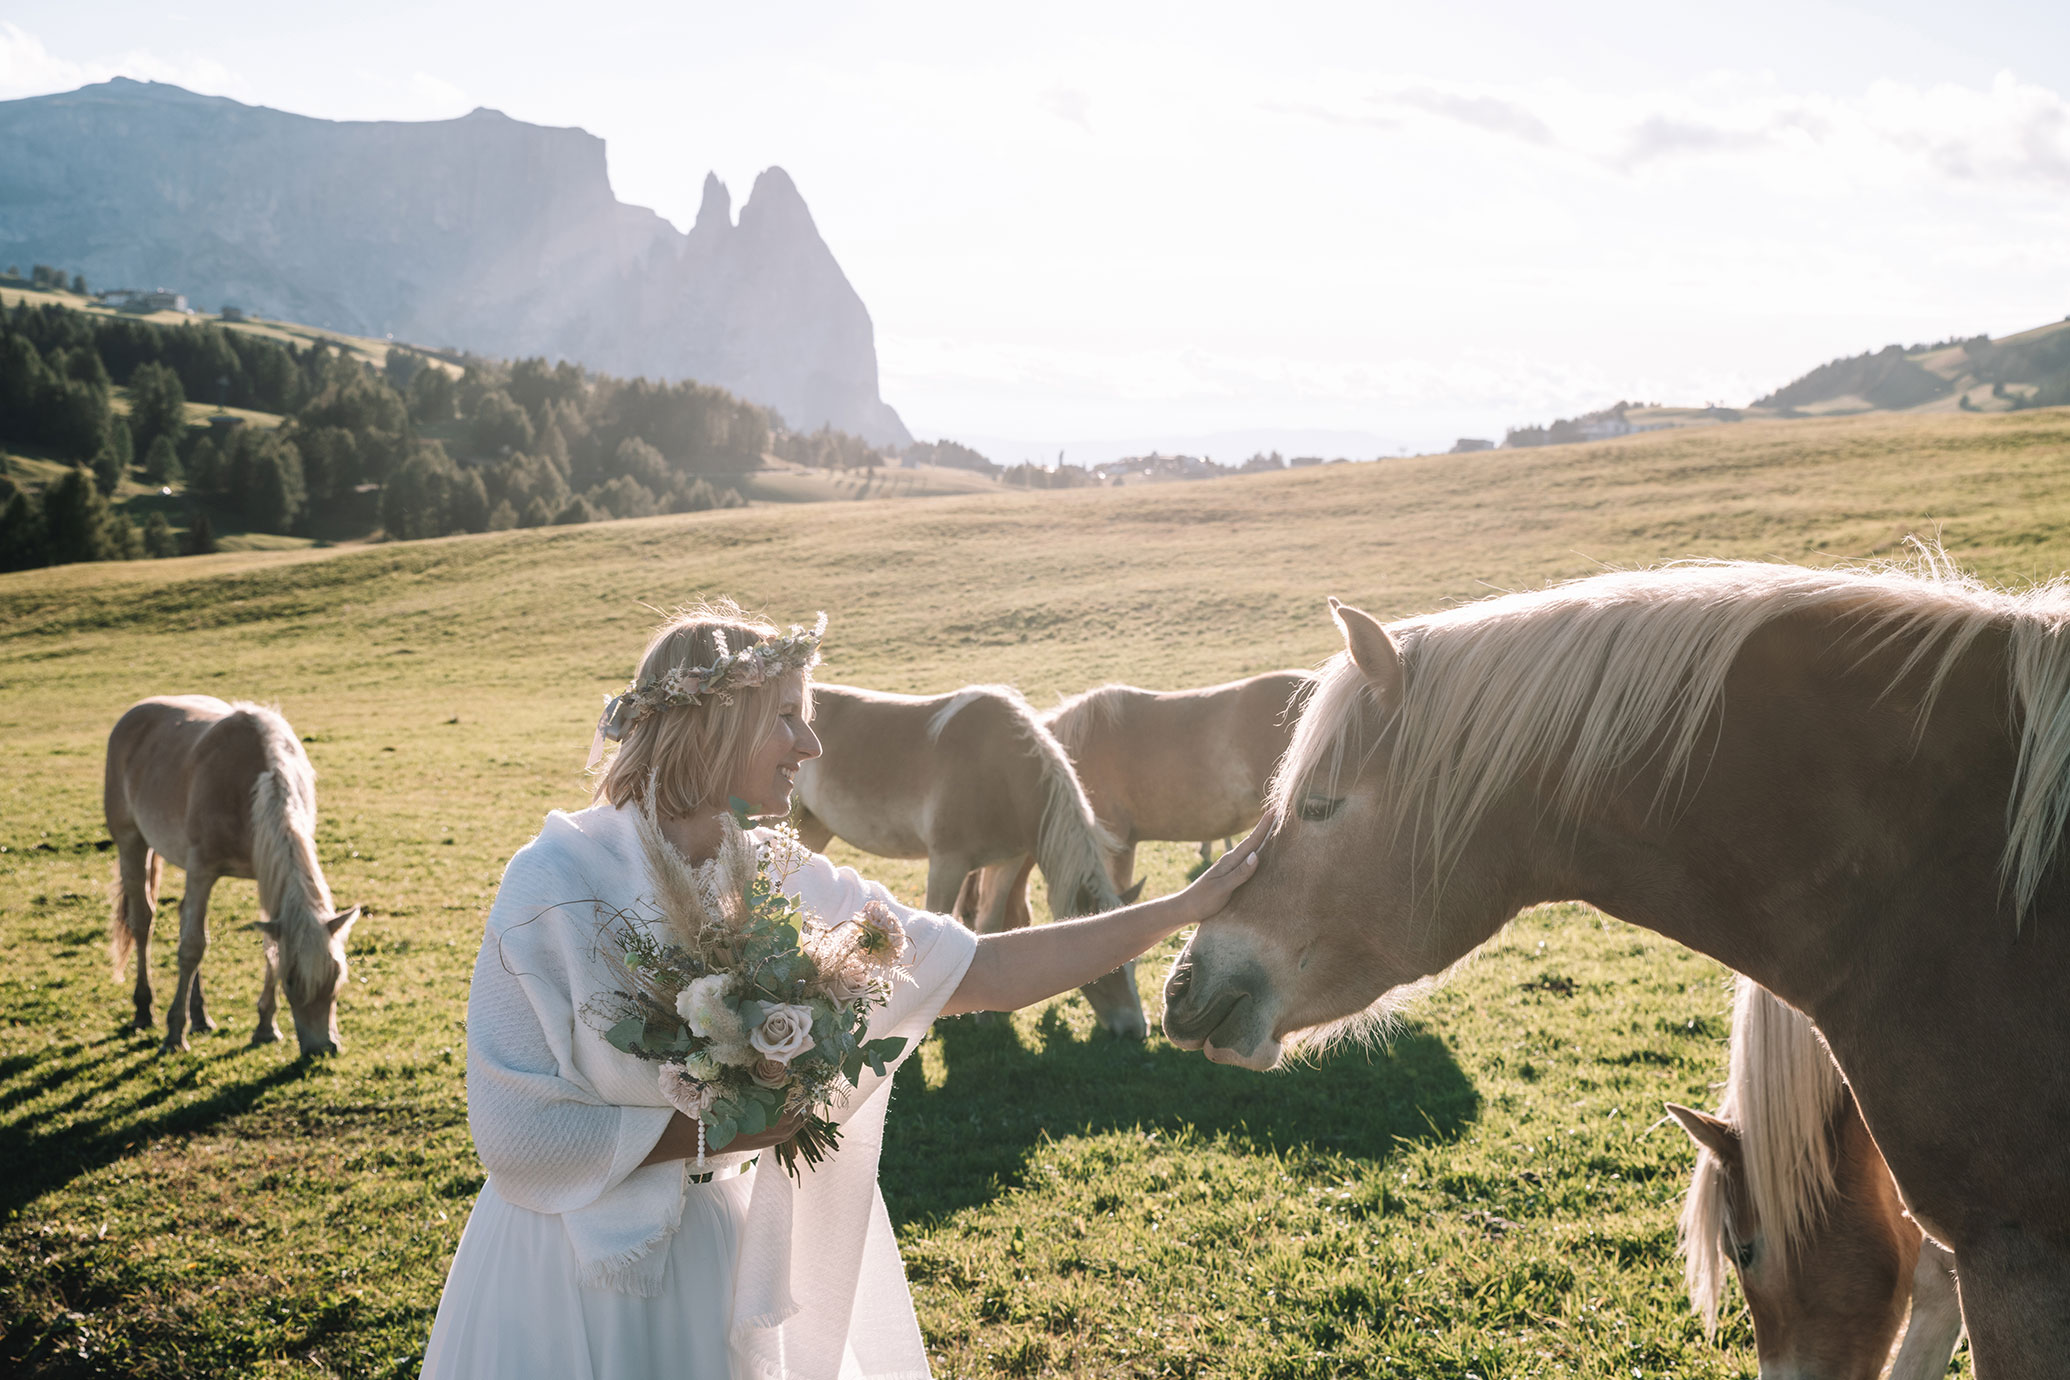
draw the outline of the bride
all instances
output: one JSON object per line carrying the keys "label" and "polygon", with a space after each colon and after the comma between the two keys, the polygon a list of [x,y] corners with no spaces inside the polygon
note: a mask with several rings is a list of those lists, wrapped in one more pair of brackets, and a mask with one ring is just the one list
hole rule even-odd
{"label": "bride", "polygon": [[[821,628],[784,633],[726,601],[682,612],[649,641],[633,685],[605,708],[591,764],[607,739],[621,743],[585,811],[551,813],[538,836],[511,858],[489,918],[469,997],[467,1083],[470,1129],[488,1175],[456,1251],[426,1353],[424,1376],[554,1380],[728,1380],[851,1380],[928,1375],[927,1360],[876,1176],[893,1059],[831,1114],[843,1123],[839,1149],[795,1179],[758,1151],[788,1141],[799,1125],[787,1120],[705,1156],[698,1121],[668,1103],[653,1065],[611,1046],[584,1013],[614,992],[604,919],[652,901],[676,869],[710,894],[731,799],[766,819],[787,815],[796,768],[822,751],[811,726],[810,684]],[[1093,917],[979,937],[950,919],[900,907],[881,886],[814,854],[797,858],[782,887],[829,925],[883,903],[904,923],[909,976],[869,1018],[870,1038],[901,1037],[906,1056],[936,1016],[1019,1008],[1080,986],[1218,911],[1256,866],[1256,834],[1181,893]],[[783,846],[767,829],[749,835],[762,850]]]}

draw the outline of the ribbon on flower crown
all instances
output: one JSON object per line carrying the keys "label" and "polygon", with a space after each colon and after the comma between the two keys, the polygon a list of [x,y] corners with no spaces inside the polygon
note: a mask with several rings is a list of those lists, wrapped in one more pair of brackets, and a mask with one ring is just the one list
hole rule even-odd
{"label": "ribbon on flower crown", "polygon": [[793,623],[787,633],[766,637],[735,651],[730,651],[723,631],[714,630],[718,656],[707,668],[672,667],[657,679],[647,682],[633,681],[622,693],[608,698],[596,726],[585,769],[592,772],[603,758],[606,742],[622,742],[638,720],[661,708],[695,705],[714,695],[729,703],[732,690],[754,688],[787,671],[812,668],[820,663],[819,647],[827,625],[827,615],[822,610],[809,630]]}

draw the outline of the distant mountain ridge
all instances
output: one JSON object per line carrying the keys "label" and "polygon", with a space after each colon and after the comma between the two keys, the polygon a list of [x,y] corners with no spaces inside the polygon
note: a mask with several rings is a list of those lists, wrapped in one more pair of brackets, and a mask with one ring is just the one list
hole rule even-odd
{"label": "distant mountain ridge", "polygon": [[700,380],[775,408],[792,428],[828,424],[884,445],[911,441],[897,413],[880,399],[872,321],[782,168],[763,171],[734,222],[728,190],[708,174],[698,221],[686,235],[650,210],[619,203],[609,186],[603,141],[582,130],[533,126],[483,108],[453,121],[336,123],[121,78],[62,94],[0,103],[0,261],[66,263],[103,287],[172,287],[209,309],[224,304],[362,334],[514,357],[548,355],[619,375]]}
{"label": "distant mountain ridge", "polygon": [[1996,411],[2070,403],[2070,318],[1994,340],[1987,335],[1911,346],[1893,345],[1857,356],[1830,361],[1756,401],[1749,410],[1822,415],[1881,410],[1935,410]]}

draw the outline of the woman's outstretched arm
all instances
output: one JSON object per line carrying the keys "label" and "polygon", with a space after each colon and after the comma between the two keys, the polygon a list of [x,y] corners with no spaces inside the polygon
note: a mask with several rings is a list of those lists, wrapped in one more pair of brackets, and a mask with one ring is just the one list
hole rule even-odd
{"label": "woman's outstretched arm", "polygon": [[1081,986],[1111,972],[1175,931],[1196,924],[1219,912],[1236,888],[1252,875],[1269,827],[1262,821],[1249,836],[1182,892],[1097,915],[980,937],[968,970],[940,1014],[1016,1009]]}

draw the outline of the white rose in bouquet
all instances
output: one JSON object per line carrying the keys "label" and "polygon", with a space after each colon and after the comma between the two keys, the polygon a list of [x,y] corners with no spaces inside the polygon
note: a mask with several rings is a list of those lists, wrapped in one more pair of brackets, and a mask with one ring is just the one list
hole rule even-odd
{"label": "white rose in bouquet", "polygon": [[749,1042],[756,1051],[766,1058],[787,1063],[812,1047],[814,1042],[811,1030],[813,1013],[809,1007],[793,1004],[776,1004],[768,1007],[762,1023],[749,1035]]}

